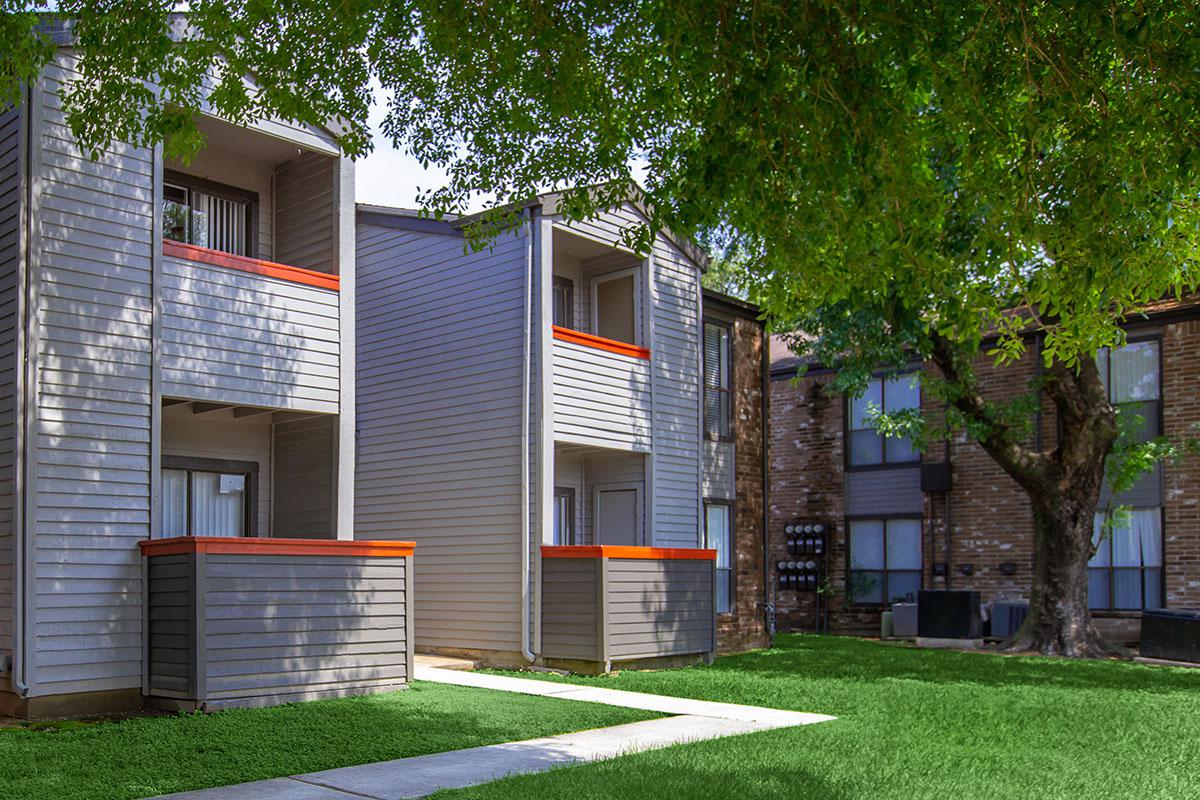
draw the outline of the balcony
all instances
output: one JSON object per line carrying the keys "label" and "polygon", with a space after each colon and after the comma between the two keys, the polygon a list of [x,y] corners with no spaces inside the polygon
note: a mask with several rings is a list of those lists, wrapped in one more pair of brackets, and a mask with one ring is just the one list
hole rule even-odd
{"label": "balcony", "polygon": [[544,546],[542,550],[542,655],[549,660],[606,671],[616,662],[637,662],[664,658],[709,657],[715,649],[715,576],[716,550],[604,546]]}
{"label": "balcony", "polygon": [[641,347],[561,327],[555,326],[553,330],[554,441],[648,453],[651,448],[651,372],[650,351]]}
{"label": "balcony", "polygon": [[164,395],[208,402],[326,413],[338,413],[340,340],[338,276],[226,253],[182,243],[165,240],[162,283],[162,374]]}

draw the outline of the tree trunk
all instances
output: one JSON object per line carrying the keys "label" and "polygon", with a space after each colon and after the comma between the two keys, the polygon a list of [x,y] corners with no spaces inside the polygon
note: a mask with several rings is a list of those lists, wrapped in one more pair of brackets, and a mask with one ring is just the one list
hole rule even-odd
{"label": "tree trunk", "polygon": [[1029,616],[1019,631],[1003,645],[1006,651],[1077,657],[1103,657],[1127,654],[1125,649],[1103,638],[1094,624],[1088,605],[1088,564],[1093,552],[1094,520],[1105,476],[1105,463],[1117,435],[1116,419],[1093,363],[1088,361],[1075,372],[1057,364],[1051,367],[1046,390],[1057,408],[1061,434],[1058,446],[1050,453],[1044,469],[1035,475],[1016,476],[1030,498],[1034,522],[1034,567]]}

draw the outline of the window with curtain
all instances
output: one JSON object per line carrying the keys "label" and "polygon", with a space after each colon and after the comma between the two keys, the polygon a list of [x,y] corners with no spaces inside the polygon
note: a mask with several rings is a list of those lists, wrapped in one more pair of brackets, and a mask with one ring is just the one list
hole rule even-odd
{"label": "window with curtain", "polygon": [[253,534],[252,499],[256,473],[250,470],[204,469],[201,460],[174,459],[164,456],[164,467],[161,474],[163,531],[165,537],[190,536],[238,537]]}
{"label": "window with curtain", "polygon": [[575,533],[575,489],[567,487],[556,487],[554,495],[553,524],[554,545],[573,545],[580,544]]}
{"label": "window with curtain", "polygon": [[851,466],[864,466],[897,463],[911,463],[919,460],[919,454],[908,437],[884,437],[873,428],[873,421],[879,414],[893,414],[903,410],[920,408],[920,386],[918,373],[911,373],[891,378],[878,378],[869,382],[863,393],[848,402],[849,462]]}
{"label": "window with curtain", "polygon": [[733,581],[732,558],[733,541],[732,506],[725,503],[715,503],[705,502],[705,548],[716,550],[717,613],[730,613],[732,609]]}
{"label": "window with curtain", "polygon": [[554,276],[552,290],[553,294],[552,323],[554,325],[571,329],[575,329],[574,312],[574,283],[570,279],[560,276]]}
{"label": "window with curtain", "polygon": [[704,322],[704,422],[706,435],[721,439],[728,438],[731,433],[731,328],[722,323]]}
{"label": "window with curtain", "polygon": [[1138,434],[1140,441],[1147,441],[1159,435],[1159,412],[1161,399],[1159,342],[1155,340],[1132,341],[1116,350],[1103,349],[1097,355],[1097,365],[1102,380],[1107,388],[1110,402],[1124,410],[1135,412],[1144,420]]}
{"label": "window with curtain", "polygon": [[922,527],[919,518],[894,518],[890,519],[856,520],[849,522],[850,594],[852,602],[860,604],[882,604],[915,599],[922,585]]}
{"label": "window with curtain", "polygon": [[1093,543],[1097,551],[1089,562],[1088,579],[1088,606],[1095,610],[1135,610],[1161,608],[1163,604],[1163,538],[1161,509],[1155,508],[1134,509],[1105,537],[1103,529],[1103,514],[1095,514]]}
{"label": "window with curtain", "polygon": [[170,172],[164,182],[162,214],[164,238],[237,255],[254,255],[252,229],[257,197],[254,193],[197,179],[178,173]]}

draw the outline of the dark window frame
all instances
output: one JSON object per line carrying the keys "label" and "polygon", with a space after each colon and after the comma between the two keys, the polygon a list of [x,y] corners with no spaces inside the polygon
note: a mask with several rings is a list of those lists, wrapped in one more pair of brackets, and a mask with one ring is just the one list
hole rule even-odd
{"label": "dark window frame", "polygon": [[[197,191],[230,201],[247,203],[246,221],[246,257],[258,258],[258,230],[260,197],[258,193],[169,169],[164,169],[163,176],[164,191],[167,184],[180,187],[188,191],[188,202],[189,214],[188,223],[189,237],[192,224],[191,216],[195,207],[192,200],[192,192]],[[164,214],[161,206],[158,210],[159,215]],[[167,202],[164,194],[163,203]],[[195,243],[184,241],[189,244]]]}
{"label": "dark window frame", "polygon": [[163,454],[160,460],[160,471],[174,470],[187,472],[186,536],[193,536],[192,503],[193,505],[191,476],[193,472],[201,472],[221,474],[240,474],[246,476],[246,495],[243,512],[244,517],[242,537],[230,538],[253,538],[258,536],[257,521],[260,463],[255,461],[245,461],[169,455]]}
{"label": "dark window frame", "polygon": [[[854,398],[847,394],[843,396],[843,467],[845,471],[868,471],[919,467],[923,460],[921,452],[914,449],[914,456],[908,460],[889,461],[887,457],[886,439],[895,437],[881,437],[882,444],[881,461],[876,463],[854,464],[851,459],[851,435],[854,431],[875,429],[851,428],[851,414]],[[882,410],[887,413],[886,386],[888,380],[914,375],[918,376],[918,410],[924,406],[923,383],[920,379],[924,372],[918,367],[914,367],[895,374],[878,372],[869,380],[881,382],[881,392]]]}
{"label": "dark window frame", "polygon": [[[561,327],[573,330],[577,329],[575,309],[575,281],[565,276],[554,275],[552,283],[552,324]],[[568,318],[565,322],[553,320],[554,312],[557,308],[558,290],[566,290],[566,310]]]}
{"label": "dark window frame", "polygon": [[[706,362],[702,364],[703,402],[704,412],[703,429],[704,437],[711,441],[734,441],[733,418],[733,388],[735,384],[735,365],[733,356],[735,331],[733,322],[720,319],[707,318],[702,321],[702,345],[707,338],[707,327],[711,326],[722,329],[726,332],[725,354],[728,386],[724,387],[710,385],[707,380],[708,372],[706,360],[708,347],[702,346],[702,355]],[[719,397],[724,397],[725,402],[718,405],[723,411],[723,417],[716,431],[710,431],[708,392],[717,392]]]}
{"label": "dark window frame", "polygon": [[[1156,510],[1159,515],[1160,549],[1162,564],[1156,567],[1147,567],[1143,564],[1138,567],[1114,567],[1112,549],[1113,543],[1111,535],[1102,543],[1109,548],[1108,565],[1099,567],[1087,566],[1088,573],[1095,571],[1103,571],[1107,573],[1108,593],[1108,606],[1093,606],[1089,592],[1088,603],[1089,611],[1103,613],[1134,613],[1153,608],[1160,609],[1166,607],[1166,518],[1164,505],[1131,507],[1131,511]],[[1120,571],[1138,571],[1140,579],[1139,583],[1140,605],[1136,608],[1123,607],[1118,608],[1113,603],[1116,592],[1116,572]],[[1157,599],[1158,606],[1146,606],[1146,574],[1147,569],[1159,571],[1159,591]]]}
{"label": "dark window frame", "polygon": [[556,541],[556,545],[574,545],[581,542],[576,522],[577,502],[576,487],[556,486],[554,490],[554,499],[556,504],[559,497],[566,497],[568,501],[568,517],[569,522],[568,541]]}
{"label": "dark window frame", "polygon": [[[729,557],[730,565],[727,569],[729,576],[729,587],[728,591],[729,607],[728,611],[717,610],[714,604],[714,609],[718,616],[725,617],[736,616],[737,610],[736,552],[736,519],[735,502],[726,499],[704,498],[703,502],[704,510],[704,542],[706,549],[709,545],[708,508],[714,506],[722,507],[728,509]],[[715,577],[719,582],[722,569],[714,567]]]}
{"label": "dark window frame", "polygon": [[[846,594],[851,606],[858,608],[889,608],[892,602],[888,596],[888,572],[908,573],[917,572],[919,576],[918,590],[923,589],[925,584],[926,547],[926,528],[924,516],[920,514],[867,514],[845,516],[845,578]],[[893,521],[916,521],[920,527],[919,545],[920,565],[917,570],[905,569],[888,570],[887,565],[887,523]],[[854,555],[852,525],[856,522],[880,522],[884,523],[883,540],[883,570],[863,569],[855,569],[853,565]],[[853,576],[856,571],[861,572],[883,572],[882,601],[857,600],[853,594]]]}

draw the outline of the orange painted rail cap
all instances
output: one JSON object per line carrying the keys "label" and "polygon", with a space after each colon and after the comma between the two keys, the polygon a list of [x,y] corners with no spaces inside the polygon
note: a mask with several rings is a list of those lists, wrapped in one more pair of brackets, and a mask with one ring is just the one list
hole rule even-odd
{"label": "orange painted rail cap", "polygon": [[189,537],[185,536],[139,541],[142,556],[157,556],[193,553],[263,555],[314,555],[337,556],[398,557],[412,556],[416,544],[412,542],[242,537]]}
{"label": "orange painted rail cap", "polygon": [[555,325],[552,328],[553,338],[562,341],[608,351],[619,354],[644,359],[650,359],[650,353],[649,349]]}
{"label": "orange painted rail cap", "polygon": [[711,549],[689,548],[663,548],[605,545],[583,546],[547,546],[540,548],[543,558],[611,558],[657,560],[716,560],[718,551]]}
{"label": "orange painted rail cap", "polygon": [[198,246],[165,239],[163,243],[163,254],[183,259],[246,272],[330,290],[338,291],[340,286],[340,277],[336,275],[291,266],[254,258],[232,254]]}

